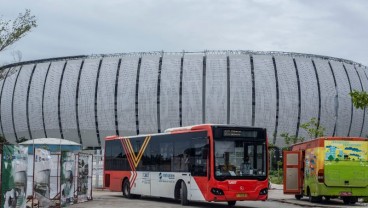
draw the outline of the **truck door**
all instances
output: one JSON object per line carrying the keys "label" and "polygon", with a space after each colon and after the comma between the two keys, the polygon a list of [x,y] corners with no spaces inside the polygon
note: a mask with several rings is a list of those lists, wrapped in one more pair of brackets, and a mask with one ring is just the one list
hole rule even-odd
{"label": "truck door", "polygon": [[302,193],[302,174],[300,170],[301,170],[302,162],[302,156],[300,151],[284,151],[283,162],[283,168],[284,174],[283,178],[284,183],[283,190],[284,194],[298,194]]}

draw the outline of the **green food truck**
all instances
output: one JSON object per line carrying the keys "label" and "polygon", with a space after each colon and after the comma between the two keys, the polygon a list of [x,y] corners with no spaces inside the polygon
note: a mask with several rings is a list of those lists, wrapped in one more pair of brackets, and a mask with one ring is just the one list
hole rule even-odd
{"label": "green food truck", "polygon": [[328,200],[332,198],[341,198],[345,204],[353,204],[357,202],[359,198],[368,196],[368,139],[364,138],[350,137],[322,137],[309,141],[296,144],[291,147],[291,151],[283,151],[284,184],[284,194],[294,194],[298,200],[305,196],[309,197],[309,201],[314,202],[319,202],[323,199]]}

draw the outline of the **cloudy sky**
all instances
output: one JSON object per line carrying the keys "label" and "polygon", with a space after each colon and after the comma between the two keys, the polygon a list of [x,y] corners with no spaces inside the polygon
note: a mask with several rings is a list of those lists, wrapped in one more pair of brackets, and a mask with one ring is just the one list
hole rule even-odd
{"label": "cloudy sky", "polygon": [[169,52],[215,50],[236,50],[281,51],[316,54],[348,59],[368,66],[368,0],[232,0],[0,0],[0,15],[2,19],[13,19],[21,12],[30,9],[32,14],[36,16],[38,27],[21,40],[0,54],[0,65],[14,62],[16,51],[21,51],[23,61],[64,56],[136,52],[159,51],[163,50]]}

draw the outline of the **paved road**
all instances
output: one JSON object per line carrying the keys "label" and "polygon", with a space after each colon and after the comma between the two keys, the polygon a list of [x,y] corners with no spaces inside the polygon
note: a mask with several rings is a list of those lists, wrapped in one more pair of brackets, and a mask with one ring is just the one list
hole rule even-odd
{"label": "paved road", "polygon": [[[155,208],[183,208],[178,201],[168,199],[144,197],[140,199],[127,199],[122,197],[121,193],[98,190],[93,191],[93,201],[72,205],[71,208],[116,208]],[[347,206],[343,204],[341,200],[332,200],[329,202],[324,202],[317,204],[311,204],[305,197],[301,200],[296,200],[293,195],[284,195],[282,191],[282,186],[277,185],[273,185],[271,190],[269,192],[269,200],[264,202],[260,201],[249,201],[237,202],[235,208],[277,208],[312,207],[333,208],[364,207],[368,207],[368,204],[358,203],[352,206]],[[226,203],[207,203],[191,202],[189,206],[185,207],[196,208],[223,208],[228,207]]]}

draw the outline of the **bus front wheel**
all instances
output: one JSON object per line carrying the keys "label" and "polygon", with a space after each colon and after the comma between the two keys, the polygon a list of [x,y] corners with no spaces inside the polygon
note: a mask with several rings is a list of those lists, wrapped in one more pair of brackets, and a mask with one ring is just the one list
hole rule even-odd
{"label": "bus front wheel", "polygon": [[230,206],[234,206],[236,203],[236,201],[228,201],[228,205]]}
{"label": "bus front wheel", "polygon": [[187,187],[184,181],[182,181],[181,184],[180,195],[181,205],[183,205],[184,206],[189,204],[189,202],[187,196],[188,195],[187,192]]}

